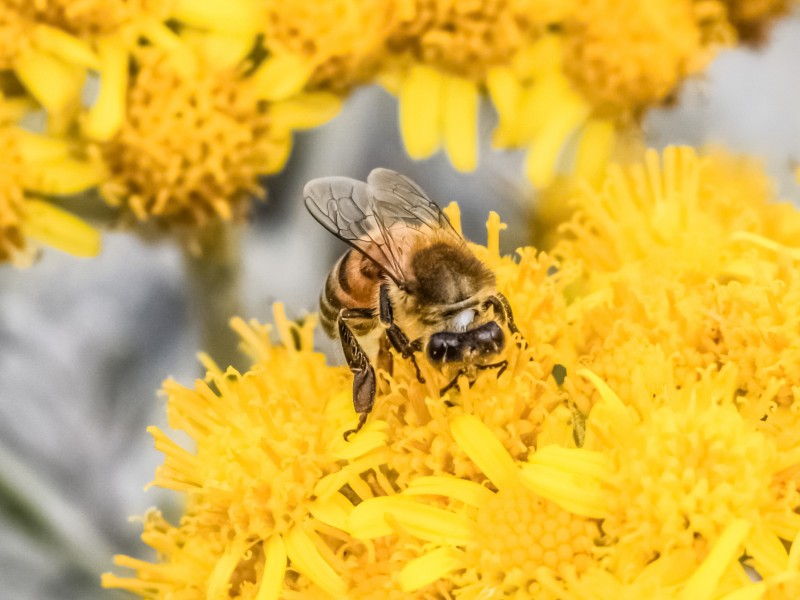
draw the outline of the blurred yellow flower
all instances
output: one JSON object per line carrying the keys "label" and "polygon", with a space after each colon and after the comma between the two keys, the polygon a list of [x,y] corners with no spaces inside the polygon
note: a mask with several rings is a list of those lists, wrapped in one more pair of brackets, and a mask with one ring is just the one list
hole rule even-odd
{"label": "blurred yellow flower", "polygon": [[424,159],[443,147],[456,170],[471,171],[477,164],[478,111],[481,94],[487,92],[499,118],[492,142],[496,148],[527,148],[526,174],[535,187],[548,187],[560,172],[574,172],[596,183],[609,159],[639,139],[638,125],[647,109],[674,100],[684,80],[703,71],[720,50],[751,39],[787,11],[787,2],[781,0],[750,3],[718,0],[686,0],[643,3],[634,1],[578,0],[559,3],[548,0],[512,0],[483,3],[434,0],[410,0],[399,3],[388,46],[390,52],[379,78],[399,99],[400,129],[410,157]]}
{"label": "blurred yellow flower", "polygon": [[503,0],[495,2],[450,2],[438,0],[412,0],[401,4],[389,45],[396,58],[391,61],[383,78],[399,96],[400,127],[407,150],[412,158],[424,158],[434,153],[443,145],[453,166],[460,171],[471,171],[477,166],[477,145],[479,93],[490,68],[507,64],[525,43],[533,26],[532,20],[516,2]]}
{"label": "blurred yellow flower", "polygon": [[[120,556],[117,563],[134,569],[133,577],[104,576],[104,584],[158,599],[184,594],[244,598],[404,597],[671,598],[698,600],[774,597],[793,593],[800,580],[800,463],[796,354],[800,344],[793,274],[800,252],[788,244],[800,218],[797,209],[769,203],[773,192],[756,165],[713,152],[703,159],[687,148],[670,148],[638,165],[610,168],[600,189],[588,185],[576,199],[579,211],[561,230],[562,239],[552,254],[521,248],[516,259],[499,255],[500,217],[489,216],[487,244],[469,246],[494,272],[528,344],[506,344],[507,370],[482,372],[474,383],[463,378],[442,397],[439,391],[448,377],[420,359],[425,382],[420,384],[410,363],[397,357],[391,374],[380,371],[375,406],[364,429],[345,443],[341,434],[354,423],[350,374],[310,351],[313,322],[290,325],[278,305],[275,320],[284,346],[269,343],[269,328],[233,322],[255,362],[249,372],[222,371],[205,358],[209,376],[190,390],[168,381],[170,423],[196,441],[196,451],[183,450],[158,429],[151,430],[166,457],[154,483],[184,492],[188,505],[180,525],[169,525],[156,512],[146,516],[144,539],[162,555],[156,565]],[[446,209],[454,228],[461,229],[456,205]],[[751,582],[743,565],[763,579]]]}
{"label": "blurred yellow flower", "polygon": [[[270,54],[260,69],[265,72],[275,72],[281,62],[295,62],[296,89],[319,90],[341,93],[349,91],[354,85],[370,81],[386,53],[385,45],[390,32],[394,3],[381,0],[318,0],[299,3],[287,3],[280,0],[269,0],[266,4],[266,15],[264,27],[264,44]],[[265,87],[277,87],[269,76],[264,76]],[[305,81],[301,80],[299,74],[305,75]]]}
{"label": "blurred yellow flower", "polygon": [[98,184],[104,174],[102,167],[80,155],[73,142],[67,139],[33,133],[14,124],[31,106],[24,98],[0,98],[0,145],[4,150],[0,159],[0,262],[11,262],[19,266],[25,266],[33,260],[36,244],[29,243],[34,240],[77,256],[87,257],[97,255],[100,249],[100,234],[85,222],[48,201],[44,197],[78,193]]}
{"label": "blurred yellow flower", "polygon": [[70,123],[80,109],[81,95],[89,70],[102,73],[106,70],[103,43],[114,37],[116,44],[139,34],[143,23],[160,21],[168,15],[171,0],[126,0],[69,2],[65,0],[48,0],[33,2],[25,0],[9,0],[0,5],[0,68],[12,70],[28,91],[49,113],[51,129],[59,131],[68,131]]}
{"label": "blurred yellow flower", "polygon": [[[111,203],[125,207],[137,220],[153,219],[164,225],[201,225],[213,219],[241,219],[246,212],[250,198],[264,193],[258,178],[281,169],[290,154],[292,129],[309,126],[329,117],[337,104],[305,97],[276,105],[274,111],[259,101],[253,89],[235,68],[217,69],[207,64],[198,52],[185,46],[186,54],[177,55],[155,48],[139,48],[136,57],[137,69],[127,94],[127,113],[120,131],[98,147],[110,170],[110,178],[102,187],[103,194]],[[193,56],[195,69],[185,70],[184,56]]]}

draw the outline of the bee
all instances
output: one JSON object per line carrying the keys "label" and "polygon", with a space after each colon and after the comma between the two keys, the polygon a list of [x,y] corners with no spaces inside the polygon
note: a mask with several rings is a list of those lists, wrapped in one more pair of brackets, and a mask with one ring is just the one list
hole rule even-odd
{"label": "bee", "polygon": [[425,383],[415,356],[422,352],[431,364],[452,378],[439,392],[444,395],[464,374],[473,382],[480,370],[497,369],[502,373],[508,362],[497,357],[507,343],[502,323],[523,342],[507,300],[497,289],[494,273],[476,257],[442,211],[415,182],[392,170],[373,169],[365,182],[345,177],[327,177],[311,180],[304,188],[305,205],[312,216],[328,231],[351,246],[332,268],[320,297],[320,322],[330,338],[339,338],[347,364],[353,374],[353,403],[359,418],[357,426],[344,434],[345,439],[362,428],[373,406],[376,390],[375,362],[381,359],[391,371],[390,347],[404,359],[412,361],[418,381]]}

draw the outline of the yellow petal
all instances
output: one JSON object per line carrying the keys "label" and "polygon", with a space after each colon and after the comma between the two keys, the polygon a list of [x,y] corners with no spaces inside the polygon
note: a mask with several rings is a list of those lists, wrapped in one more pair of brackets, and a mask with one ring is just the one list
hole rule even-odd
{"label": "yellow petal", "polygon": [[248,55],[254,46],[255,38],[246,35],[216,32],[202,32],[194,30],[186,30],[181,32],[181,39],[198,52],[205,59],[205,63],[215,69],[224,70],[233,68],[240,64]]}
{"label": "yellow petal", "polygon": [[544,187],[550,184],[555,177],[558,158],[569,136],[586,118],[589,113],[588,105],[577,103],[566,103],[543,128],[541,132],[537,135],[525,161],[525,172],[532,184],[537,187]]}
{"label": "yellow petal", "polygon": [[799,530],[793,539],[789,552],[787,569],[794,571],[800,570],[800,532]]}
{"label": "yellow petal", "polygon": [[478,152],[477,141],[479,96],[477,86],[474,82],[464,78],[453,76],[444,78],[443,101],[443,133],[445,148],[451,163],[455,169],[464,172],[468,172],[476,169]]}
{"label": "yellow petal", "polygon": [[282,170],[291,155],[293,144],[293,138],[291,133],[288,132],[283,135],[271,139],[269,145],[264,152],[254,158],[254,163],[257,167],[260,174],[269,174],[276,173]]}
{"label": "yellow petal", "polygon": [[26,235],[43,243],[78,257],[93,257],[99,253],[101,246],[101,238],[99,232],[77,217],[47,202],[36,200],[27,200],[26,205],[26,214],[23,228]]}
{"label": "yellow petal", "polygon": [[18,77],[35,99],[49,112],[60,114],[78,107],[80,103],[81,94],[86,75],[85,69],[65,63],[51,54],[31,49],[20,54],[15,65],[15,69]]}
{"label": "yellow petal", "polygon": [[168,52],[169,60],[183,73],[189,76],[197,72],[198,68],[196,55],[180,36],[175,33],[164,24],[154,19],[142,20],[139,26],[139,33],[155,46]]}
{"label": "yellow petal", "polygon": [[767,515],[764,520],[766,525],[777,535],[783,539],[794,539],[800,529],[800,513],[781,511],[780,513]]}
{"label": "yellow petal", "polygon": [[265,560],[264,561],[264,568],[256,597],[256,600],[278,600],[283,589],[287,564],[287,555],[285,545],[283,539],[278,535],[273,535],[264,545]]}
{"label": "yellow petal", "polygon": [[613,466],[609,457],[602,452],[579,448],[567,448],[555,445],[548,445],[538,449],[528,461],[532,464],[536,464],[558,469],[567,474],[574,475],[579,477],[599,479],[608,479],[612,474]]}
{"label": "yellow petal", "polygon": [[522,470],[522,480],[525,486],[539,495],[552,501],[567,510],[576,514],[591,518],[605,518],[609,515],[608,500],[608,495],[597,482],[584,481],[580,478],[551,467],[542,465],[526,465]]}
{"label": "yellow petal", "polygon": [[218,561],[208,578],[206,586],[206,597],[210,600],[215,600],[226,597],[230,584],[230,580],[234,570],[242,558],[249,545],[247,541],[243,539],[237,539],[230,544]]}
{"label": "yellow petal", "polygon": [[411,592],[437,581],[449,573],[460,568],[464,567],[463,553],[453,548],[447,547],[441,547],[410,561],[401,569],[398,578],[403,592]]}
{"label": "yellow petal", "polygon": [[105,141],[113,137],[122,125],[125,117],[125,100],[128,78],[128,54],[122,39],[118,37],[109,37],[98,41],[99,52],[101,64],[100,71],[99,94],[94,104],[90,109],[83,124],[84,133],[91,139]]}
{"label": "yellow petal", "polygon": [[471,481],[448,475],[428,476],[415,479],[402,493],[408,495],[439,495],[448,497],[479,508],[492,500],[493,493],[482,485]]}
{"label": "yellow petal", "polygon": [[721,596],[719,596],[718,600],[758,600],[763,597],[767,590],[767,584],[764,582],[757,582]]}
{"label": "yellow petal", "polygon": [[399,103],[399,120],[402,137],[409,156],[414,159],[426,158],[436,152],[439,146],[442,130],[442,114],[444,90],[444,77],[438,70],[422,65],[415,65],[409,70],[400,90]]}
{"label": "yellow petal", "polygon": [[350,516],[348,529],[353,536],[362,539],[372,539],[392,534],[398,527],[410,534],[421,539],[442,544],[457,545],[465,545],[475,538],[474,522],[456,513],[430,506],[402,497],[393,496],[368,499],[356,506]]}
{"label": "yellow petal", "polygon": [[601,396],[601,400],[609,411],[613,414],[615,421],[620,429],[631,431],[635,424],[633,419],[625,406],[614,391],[598,376],[587,369],[579,369],[576,374],[589,380],[595,387]]}
{"label": "yellow petal", "polygon": [[257,0],[176,0],[173,10],[173,16],[184,23],[203,29],[229,33],[254,33],[262,26],[264,15],[264,3]]}
{"label": "yellow petal", "polygon": [[335,94],[324,92],[316,93],[309,93],[299,94],[287,100],[275,102],[269,106],[269,113],[276,126],[290,130],[300,130],[318,127],[336,116],[342,107],[342,99]]}
{"label": "yellow petal", "polygon": [[512,62],[512,67],[517,77],[529,79],[541,77],[548,73],[561,73],[561,59],[563,52],[563,36],[559,34],[549,34],[540,38],[537,42],[526,47],[516,54]]}
{"label": "yellow petal", "polygon": [[730,523],[716,541],[708,555],[688,580],[678,596],[678,600],[710,600],[724,572],[741,553],[741,547],[751,527],[750,523],[740,518]]}
{"label": "yellow petal", "polygon": [[318,520],[324,523],[345,531],[347,530],[349,516],[353,509],[352,503],[340,493],[336,493],[324,501],[318,500],[312,503],[309,510],[312,515]]}
{"label": "yellow petal", "polygon": [[489,428],[473,415],[462,415],[453,419],[451,423],[451,433],[460,447],[481,470],[499,489],[517,483],[519,476],[519,471],[512,458]]}
{"label": "yellow petal", "polygon": [[41,161],[48,161],[65,158],[70,155],[71,148],[71,144],[62,139],[39,134],[20,128],[15,128],[15,133],[18,147],[24,163],[31,163]]}
{"label": "yellow petal", "polygon": [[251,77],[250,81],[256,92],[261,99],[269,101],[276,101],[285,100],[301,92],[314,70],[314,65],[304,57],[293,54],[284,54],[266,58]]}
{"label": "yellow petal", "polygon": [[787,570],[789,562],[789,556],[781,540],[770,530],[762,526],[754,529],[749,536],[745,544],[745,551],[754,558],[758,572],[764,578]]}
{"label": "yellow petal", "polygon": [[517,146],[524,141],[520,138],[521,130],[519,126],[520,111],[524,90],[523,86],[518,80],[511,69],[507,67],[495,67],[488,72],[486,83],[489,95],[498,115],[498,123],[492,134],[492,145],[496,148],[508,148]]}
{"label": "yellow petal", "polygon": [[491,100],[498,114],[499,122],[498,129],[506,127],[515,121],[519,108],[522,91],[522,87],[517,78],[509,67],[494,67],[488,71],[486,85]]}
{"label": "yellow petal", "polygon": [[84,191],[101,183],[105,178],[105,172],[102,166],[92,162],[70,158],[53,160],[24,164],[22,172],[23,187],[30,191],[47,195],[69,195]]}
{"label": "yellow petal", "polygon": [[32,31],[32,40],[39,49],[59,58],[65,62],[91,69],[98,69],[100,62],[97,56],[88,44],[82,40],[71,35],[60,29],[39,23]]}
{"label": "yellow petal", "polygon": [[610,159],[614,140],[614,124],[609,120],[591,119],[583,128],[577,150],[575,164],[575,173],[594,183],[598,182],[602,175]]}
{"label": "yellow petal", "polygon": [[293,568],[300,572],[325,591],[333,595],[340,595],[345,593],[347,587],[345,583],[322,556],[310,537],[302,530],[301,526],[296,525],[286,535],[284,539],[287,554]]}
{"label": "yellow petal", "polygon": [[29,112],[33,111],[37,108],[36,103],[27,97],[4,98],[0,94],[0,124],[13,123],[18,121]]}

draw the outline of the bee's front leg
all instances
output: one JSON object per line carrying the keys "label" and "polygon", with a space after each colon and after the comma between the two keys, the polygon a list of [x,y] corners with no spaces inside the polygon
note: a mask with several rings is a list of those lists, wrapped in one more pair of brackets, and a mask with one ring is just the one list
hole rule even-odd
{"label": "bee's front leg", "polygon": [[425,383],[415,357],[415,352],[421,350],[421,345],[417,339],[412,343],[406,335],[394,321],[393,316],[393,309],[388,292],[388,285],[382,284],[380,288],[379,305],[379,316],[381,323],[387,327],[386,331],[386,335],[390,343],[395,350],[401,354],[404,359],[410,359],[415,368],[417,380],[421,383]]}
{"label": "bee's front leg", "polygon": [[520,347],[526,347],[527,343],[515,323],[511,307],[506,297],[502,293],[498,292],[495,295],[487,299],[486,303],[494,308],[495,312],[502,315],[509,329],[512,334],[519,334],[521,342]]}
{"label": "bee's front leg", "polygon": [[337,321],[340,339],[347,363],[354,376],[353,387],[353,402],[355,411],[359,414],[359,421],[356,428],[344,432],[344,439],[348,440],[349,436],[361,429],[373,407],[376,390],[376,378],[374,370],[367,356],[347,323],[347,319],[359,319],[372,318],[372,311],[361,309],[343,309],[339,314]]}

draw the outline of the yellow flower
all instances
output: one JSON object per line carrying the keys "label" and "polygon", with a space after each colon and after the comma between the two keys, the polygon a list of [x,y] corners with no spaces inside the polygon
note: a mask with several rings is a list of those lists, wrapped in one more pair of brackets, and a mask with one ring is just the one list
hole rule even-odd
{"label": "yellow flower", "polygon": [[[349,518],[350,531],[356,538],[373,539],[400,531],[430,542],[434,548],[404,565],[397,576],[404,591],[414,591],[452,573],[461,597],[480,598],[490,594],[539,596],[559,588],[558,580],[583,573],[592,562],[592,547],[600,535],[596,522],[589,517],[601,515],[604,509],[591,503],[597,492],[568,470],[580,473],[604,470],[603,458],[581,449],[562,450],[559,457],[561,470],[546,465],[543,472],[523,472],[488,428],[474,416],[463,415],[453,419],[450,430],[454,440],[485,475],[471,480],[442,475],[418,478],[397,495],[365,500],[354,509]],[[429,496],[446,499],[446,504],[422,501]]]}
{"label": "yellow flower", "polygon": [[334,115],[339,105],[324,98],[306,96],[266,107],[237,67],[217,68],[206,60],[199,46],[175,38],[175,48],[170,52],[155,48],[140,48],[136,55],[137,70],[128,89],[127,112],[121,128],[112,138],[98,146],[110,172],[110,178],[102,187],[103,194],[111,203],[122,206],[139,221],[150,219],[167,226],[202,225],[212,220],[241,220],[246,213],[251,198],[264,195],[258,176],[279,171],[287,160],[291,147],[292,130],[313,125]]}
{"label": "yellow flower", "polygon": [[[197,444],[196,452],[183,451],[158,430],[153,430],[166,458],[155,483],[185,492],[188,506],[180,525],[170,525],[154,514],[145,520],[145,539],[161,553],[157,565],[120,557],[136,574],[127,580],[107,575],[104,583],[151,597],[179,596],[323,598],[326,594],[378,598],[487,597],[492,596],[590,599],[604,597],[700,600],[791,596],[800,579],[800,460],[795,359],[798,345],[794,274],[800,251],[789,245],[798,221],[797,209],[767,203],[772,191],[756,166],[714,154],[701,160],[687,148],[647,156],[644,165],[610,169],[605,185],[578,196],[579,211],[561,233],[564,238],[553,256],[524,247],[515,260],[499,254],[499,216],[489,216],[487,244],[469,246],[497,275],[498,289],[507,295],[527,344],[512,336],[503,352],[506,372],[485,371],[472,383],[463,378],[442,396],[440,390],[454,374],[435,370],[421,355],[422,384],[409,361],[396,356],[391,374],[379,371],[375,405],[364,429],[345,443],[341,433],[354,425],[351,374],[310,353],[312,324],[290,326],[279,308],[275,320],[285,347],[270,345],[266,329],[235,323],[256,363],[248,373],[223,372],[206,360],[209,376],[192,390],[168,383],[171,426],[186,430]],[[456,205],[446,209],[454,228],[461,229]],[[763,581],[751,582],[743,565],[753,569]]]}
{"label": "yellow flower", "polygon": [[534,27],[533,18],[529,16],[523,3],[504,0],[493,2],[448,2],[440,0],[417,0],[405,3],[404,10],[398,12],[397,23],[389,43],[398,58],[390,63],[383,78],[398,95],[400,107],[400,128],[409,155],[413,158],[424,158],[436,152],[442,143],[453,166],[460,171],[471,171],[477,166],[477,145],[479,93],[491,67],[508,64],[519,49],[525,45]]}
{"label": "yellow flower", "polygon": [[143,539],[162,555],[164,562],[156,565],[119,556],[117,563],[135,569],[133,578],[104,575],[104,586],[128,589],[149,597],[172,597],[183,594],[234,595],[248,591],[245,597],[278,598],[282,591],[314,586],[332,595],[344,593],[346,585],[337,571],[344,563],[335,550],[349,539],[341,528],[352,505],[339,491],[347,485],[351,497],[370,497],[370,489],[360,474],[379,467],[384,436],[370,424],[354,445],[344,442],[343,433],[353,420],[349,380],[344,369],[325,367],[323,355],[311,352],[314,318],[299,326],[288,323],[280,305],[276,305],[276,324],[285,345],[280,347],[269,342],[270,329],[233,320],[255,365],[246,373],[219,370],[206,356],[202,359],[209,373],[190,390],[172,381],[165,382],[170,427],[186,432],[194,441],[194,451],[185,450],[158,428],[151,428],[157,447],[166,455],[153,484],[186,494],[186,512],[179,525],[168,524],[155,512],[146,517]]}
{"label": "yellow flower", "polygon": [[646,371],[635,376],[631,396],[620,398],[601,380],[588,370],[582,372],[598,389],[601,399],[588,416],[586,447],[606,452],[612,459],[611,476],[604,481],[612,489],[607,518],[603,522],[603,531],[611,540],[609,552],[611,560],[619,563],[615,571],[635,573],[659,555],[686,548],[695,548],[701,553],[707,544],[715,542],[729,524],[736,520],[746,521],[753,530],[743,541],[761,573],[768,573],[783,566],[774,562],[773,547],[781,547],[778,537],[790,541],[800,532],[800,515],[793,513],[799,498],[793,481],[788,484],[780,475],[786,468],[800,466],[800,455],[781,450],[771,438],[760,431],[757,422],[748,421],[737,411],[735,381],[725,370],[716,375],[708,373],[695,386],[676,388],[664,383],[662,374],[669,374],[669,365],[666,361],[656,373],[657,381],[650,381]]}
{"label": "yellow flower", "polygon": [[612,2],[605,0],[577,0],[575,14],[568,20],[564,52],[564,70],[579,90],[601,114],[615,116],[621,113],[631,115],[642,107],[661,103],[691,71],[696,54],[701,51],[699,32],[694,21],[691,0],[649,2],[645,4],[631,0]]}
{"label": "yellow flower", "polygon": [[30,132],[13,123],[29,109],[29,103],[21,98],[0,98],[0,144],[4,149],[0,163],[0,261],[9,261],[19,266],[25,266],[33,260],[36,244],[29,243],[34,240],[78,256],[86,257],[98,254],[100,249],[100,235],[97,231],[77,217],[41,197],[77,193],[94,186],[102,180],[104,172],[97,164],[82,157],[69,140]]}
{"label": "yellow flower", "polygon": [[170,0],[98,1],[69,2],[64,0],[48,0],[30,3],[26,0],[11,0],[0,5],[0,68],[12,69],[27,90],[49,113],[51,129],[65,131],[80,108],[81,93],[89,70],[105,72],[105,60],[101,39],[135,37],[140,31],[144,22],[155,22],[167,16]]}
{"label": "yellow flower", "polygon": [[661,160],[655,152],[648,152],[643,165],[611,168],[599,192],[586,187],[575,198],[577,214],[562,230],[563,239],[555,254],[584,262],[585,276],[576,288],[582,291],[571,311],[572,326],[582,329],[581,352],[591,359],[592,368],[616,390],[625,395],[631,373],[626,357],[645,354],[657,344],[672,361],[676,385],[696,381],[698,370],[731,363],[737,366],[738,388],[753,420],[774,413],[773,401],[784,407],[796,406],[800,353],[791,340],[800,318],[796,306],[800,283],[792,265],[799,253],[793,249],[800,224],[797,212],[791,205],[770,203],[771,190],[756,165],[713,152],[701,159],[689,148],[668,148]]}

